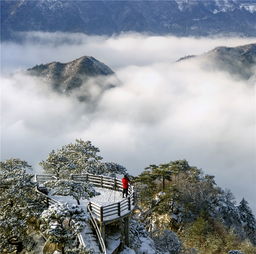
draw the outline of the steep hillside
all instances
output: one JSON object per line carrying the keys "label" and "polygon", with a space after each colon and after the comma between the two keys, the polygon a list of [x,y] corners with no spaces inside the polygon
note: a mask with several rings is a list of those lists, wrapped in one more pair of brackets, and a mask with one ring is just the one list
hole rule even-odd
{"label": "steep hillside", "polygon": [[185,0],[175,0],[163,1],[159,0],[151,1],[130,1],[132,0],[118,1],[109,0],[105,1],[94,1],[40,0],[36,1],[22,0],[11,1],[9,0],[3,0],[1,3],[1,21],[2,25],[1,38],[5,40],[14,38],[13,32],[20,31],[52,31],[75,32],[81,32],[89,34],[103,34],[110,35],[126,31],[146,32],[158,34],[173,34],[181,36],[193,35],[234,34],[238,34],[246,36],[255,36],[256,32],[256,2],[249,0],[214,0],[210,1],[198,0],[189,1]]}

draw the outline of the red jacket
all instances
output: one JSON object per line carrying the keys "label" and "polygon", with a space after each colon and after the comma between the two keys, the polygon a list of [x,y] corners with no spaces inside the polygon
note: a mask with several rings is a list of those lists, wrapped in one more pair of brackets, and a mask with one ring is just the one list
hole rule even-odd
{"label": "red jacket", "polygon": [[129,182],[128,178],[124,178],[126,177],[122,178],[123,189],[128,189],[128,182]]}

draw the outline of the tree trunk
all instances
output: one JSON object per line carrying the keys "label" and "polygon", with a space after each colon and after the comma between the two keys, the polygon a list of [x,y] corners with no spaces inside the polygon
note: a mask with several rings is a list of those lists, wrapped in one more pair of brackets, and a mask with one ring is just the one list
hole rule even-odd
{"label": "tree trunk", "polygon": [[78,205],[80,205],[80,203],[79,199],[76,199]]}
{"label": "tree trunk", "polygon": [[165,178],[166,177],[162,176],[162,189],[163,193],[165,189]]}

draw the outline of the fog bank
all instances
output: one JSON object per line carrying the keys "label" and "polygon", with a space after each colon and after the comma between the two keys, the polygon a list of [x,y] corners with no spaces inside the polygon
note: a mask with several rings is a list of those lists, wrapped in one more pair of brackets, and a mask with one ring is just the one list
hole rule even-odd
{"label": "fog bank", "polygon": [[[125,34],[118,37],[92,37],[76,34],[51,34],[33,33],[28,35],[26,42],[22,44],[2,43],[1,108],[1,159],[16,157],[27,160],[39,171],[38,162],[46,157],[50,151],[79,138],[90,140],[99,147],[104,160],[117,162],[127,167],[130,172],[136,175],[151,163],[157,164],[179,159],[187,159],[190,164],[203,169],[205,173],[215,175],[218,185],[231,189],[239,201],[243,196],[248,200],[255,211],[255,174],[256,158],[255,87],[252,81],[239,80],[224,71],[211,71],[202,67],[202,62],[196,59],[189,61],[174,63],[178,59],[186,55],[201,54],[217,46],[236,46],[253,42],[253,39],[233,38],[185,38],[150,36],[135,34]],[[84,55],[91,55],[108,65],[115,71],[122,84],[121,86],[110,90],[105,93],[94,112],[89,113],[86,104],[80,103],[72,97],[65,97],[52,92],[45,83],[36,78],[30,77],[17,71],[42,63],[54,61],[67,62]]]}

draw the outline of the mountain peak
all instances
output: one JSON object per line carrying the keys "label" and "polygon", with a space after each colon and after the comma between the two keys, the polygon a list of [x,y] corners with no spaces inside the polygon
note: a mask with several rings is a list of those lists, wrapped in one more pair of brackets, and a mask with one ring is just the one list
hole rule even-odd
{"label": "mountain peak", "polygon": [[54,62],[49,63],[37,65],[32,68],[28,69],[29,74],[41,77],[45,79],[51,83],[54,89],[60,92],[64,93],[68,93],[77,88],[81,87],[83,83],[87,81],[88,79],[92,77],[113,75],[114,73],[110,68],[103,63],[91,56],[84,56],[66,63]]}
{"label": "mountain peak", "polygon": [[[60,93],[69,95],[72,94],[76,97],[81,101],[94,101],[98,99],[105,90],[114,87],[117,81],[116,77],[110,81],[107,79],[112,75],[114,75],[114,73],[108,66],[91,56],[83,56],[79,58],[65,63],[55,61],[50,63],[37,65],[27,70],[29,74],[39,77],[47,81],[51,88]],[[92,82],[88,82],[90,78],[97,78]]]}

